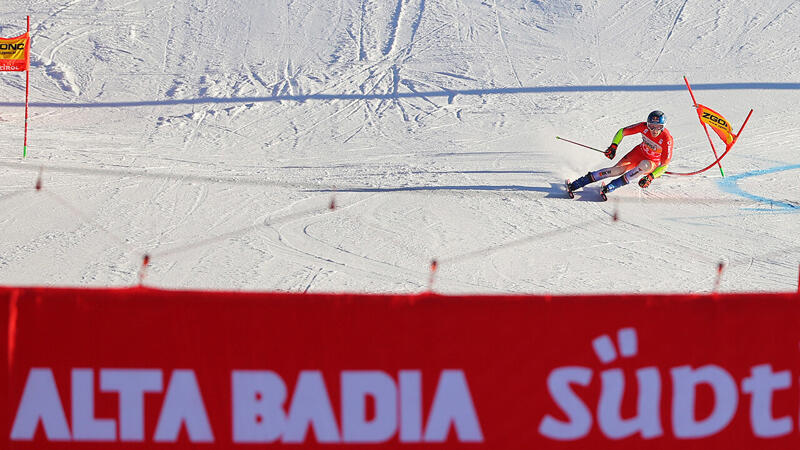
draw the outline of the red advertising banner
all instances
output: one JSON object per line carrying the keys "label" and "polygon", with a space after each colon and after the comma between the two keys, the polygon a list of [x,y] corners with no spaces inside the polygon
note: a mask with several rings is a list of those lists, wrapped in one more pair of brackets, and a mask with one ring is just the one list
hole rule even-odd
{"label": "red advertising banner", "polygon": [[560,449],[717,448],[796,448],[800,443],[800,294],[556,296],[320,295],[274,293],[175,292],[140,288],[110,289],[0,288],[0,308],[4,324],[5,389],[0,396],[3,449],[234,448],[297,446],[316,448],[556,448]]}

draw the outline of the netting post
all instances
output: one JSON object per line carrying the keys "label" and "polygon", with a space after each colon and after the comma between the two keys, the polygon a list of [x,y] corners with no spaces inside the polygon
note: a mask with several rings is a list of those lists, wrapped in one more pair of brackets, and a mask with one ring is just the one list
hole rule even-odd
{"label": "netting post", "polygon": [[433,286],[435,275],[436,272],[438,267],[438,263],[436,259],[431,260],[430,269],[430,273],[428,287],[428,291],[431,292],[433,291]]}
{"label": "netting post", "polygon": [[149,265],[150,259],[150,255],[148,254],[144,254],[138,276],[139,282],[139,286],[140,288],[143,284],[147,267]]}
{"label": "netting post", "polygon": [[717,274],[712,292],[716,293],[719,288],[721,282],[721,278],[724,270],[725,264],[722,260],[718,264],[717,270]]}

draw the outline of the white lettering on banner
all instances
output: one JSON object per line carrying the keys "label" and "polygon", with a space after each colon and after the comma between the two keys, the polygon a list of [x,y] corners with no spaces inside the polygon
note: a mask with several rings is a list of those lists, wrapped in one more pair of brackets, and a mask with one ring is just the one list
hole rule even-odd
{"label": "white lettering on banner", "polygon": [[[673,430],[677,438],[695,439],[713,435],[721,431],[729,424],[736,412],[738,401],[738,394],[735,380],[726,370],[714,365],[707,365],[694,370],[689,366],[674,367],[671,371],[673,386],[673,403],[672,414]],[[697,422],[695,415],[696,392],[698,384],[705,384],[711,387],[715,398],[713,412],[706,418]]]}
{"label": "white lettering on banner", "polygon": [[598,423],[603,433],[611,439],[622,439],[639,433],[645,438],[653,438],[663,435],[660,420],[661,379],[657,368],[650,367],[637,370],[636,374],[639,387],[639,394],[637,404],[637,417],[623,420],[621,416],[621,406],[625,388],[624,376],[622,370],[618,369],[606,370],[601,375],[602,387],[598,410]]}
{"label": "white lettering on banner", "polygon": [[[234,443],[303,443],[308,441],[312,430],[317,443],[384,443],[397,436],[401,443],[445,443],[452,427],[459,442],[483,442],[483,434],[464,371],[454,369],[441,371],[426,422],[423,417],[422,394],[422,374],[420,370],[400,370],[396,382],[386,371],[340,371],[340,429],[322,372],[312,370],[301,371],[290,399],[284,380],[274,371],[233,370],[231,378],[232,436]],[[10,436],[13,441],[33,441],[40,421],[47,441],[145,442],[145,394],[164,391],[163,372],[159,369],[99,369],[99,393],[118,397],[118,418],[96,418],[95,370],[86,368],[71,369],[70,400],[72,425],[70,429],[52,369],[48,368],[31,368],[15,416]],[[192,443],[214,442],[215,438],[195,373],[188,369],[172,370],[151,441],[161,443],[176,442],[183,427]],[[374,416],[367,418],[367,403],[374,401]],[[592,417],[587,413],[589,427]]]}
{"label": "white lettering on banner", "polygon": [[[95,394],[94,385],[94,371],[90,369],[71,369],[71,380],[72,430],[70,430],[51,368],[32,368],[29,372],[10,435],[12,441],[32,441],[40,420],[48,441],[117,441],[116,424],[115,419],[98,419],[94,417]],[[190,442],[214,442],[213,435],[196,378],[193,370],[174,370],[172,375],[159,416],[153,442],[176,442],[181,427],[185,425]],[[157,393],[162,391],[162,371],[155,369],[100,369],[100,391],[105,392],[117,392],[119,397],[120,440],[125,441],[144,441],[144,393]]]}
{"label": "white lettering on banner", "polygon": [[[345,371],[341,373],[342,417],[342,428],[344,441],[354,443],[379,443],[387,441],[396,433],[397,425],[397,395],[395,383],[388,374],[378,371]],[[375,408],[374,418],[368,422],[366,418],[367,396],[373,397]]]}
{"label": "white lettering on banner", "polygon": [[[399,440],[404,443],[427,442],[444,442],[452,425],[459,442],[483,442],[483,435],[463,370],[445,370],[441,373],[425,429],[423,434],[421,370],[400,370],[397,385],[390,375],[382,371],[341,371],[340,376],[341,400],[341,434],[337,425],[326,386],[320,371],[301,371],[293,394],[290,400],[284,380],[274,371],[233,370],[232,376],[233,443],[272,443],[280,440],[285,443],[302,443],[308,440],[308,429],[312,428],[318,442],[333,443],[337,442],[358,444],[387,442],[399,433]],[[367,420],[367,402],[370,397],[374,402],[374,418]],[[284,404],[288,401],[288,416],[284,412]]]}
{"label": "white lettering on banner", "polygon": [[285,427],[286,419],[283,410],[283,405],[287,397],[287,388],[281,377],[273,371],[262,371],[234,370],[232,374],[232,408],[233,442],[238,443],[271,443],[280,438]]}
{"label": "white lettering on banner", "polygon": [[40,420],[41,420],[47,439],[51,441],[68,441],[72,438],[51,368],[31,368],[28,376],[12,427],[10,438],[17,441],[33,440],[36,429]]}
{"label": "white lettering on banner", "polygon": [[772,416],[772,399],[774,390],[785,390],[791,388],[791,374],[788,370],[775,373],[769,363],[751,368],[751,376],[743,380],[742,387],[743,392],[752,394],[753,406],[750,411],[750,419],[756,436],[764,438],[780,437],[792,432],[792,417],[783,417],[775,420]]}
{"label": "white lettering on banner", "polygon": [[[739,390],[736,381],[728,371],[716,365],[710,364],[699,367],[679,366],[670,369],[672,383],[671,414],[673,435],[679,439],[698,439],[715,435],[728,427],[739,407]],[[653,439],[663,436],[660,401],[662,397],[660,368],[650,366],[635,370],[638,385],[637,412],[634,417],[622,419],[620,410],[625,391],[625,378],[622,369],[607,369],[600,373],[601,390],[596,412],[599,429],[609,439],[621,439],[638,434],[642,439]],[[553,440],[570,441],[585,438],[591,431],[593,419],[591,410],[573,390],[571,385],[588,386],[593,378],[593,370],[587,367],[563,366],[552,370],[547,379],[547,389],[552,399],[568,420],[564,421],[547,414],[540,421],[538,430],[541,435]],[[750,376],[741,381],[741,392],[750,396],[750,424],[755,436],[761,438],[774,438],[787,435],[793,431],[792,417],[774,418],[772,412],[773,396],[776,391],[783,391],[791,388],[792,374],[788,370],[774,372],[770,363],[751,367]],[[619,358],[611,337],[603,334],[591,342],[600,363],[611,364]],[[623,357],[635,357],[638,353],[638,338],[635,328],[625,328],[618,331],[619,354]],[[710,386],[714,400],[711,414],[700,420],[696,418],[696,396],[699,385]]]}
{"label": "white lettering on banner", "polygon": [[191,442],[213,442],[214,438],[195,375],[192,370],[174,370],[165,397],[154,436],[154,442],[176,442],[182,425],[185,424]]}
{"label": "white lettering on banner", "polygon": [[100,375],[100,388],[102,392],[118,392],[119,404],[119,436],[122,442],[144,442],[144,393],[159,393],[164,389],[161,370],[145,369],[103,369]]}
{"label": "white lettering on banner", "polygon": [[72,438],[76,441],[116,441],[116,422],[112,419],[96,419],[94,413],[94,372],[90,369],[72,369],[72,387],[71,392],[72,414]]}
{"label": "white lettering on banner", "polygon": [[575,440],[585,437],[590,431],[592,424],[592,416],[590,411],[580,398],[570,388],[571,383],[587,387],[591,381],[592,373],[590,369],[582,367],[562,367],[552,371],[547,380],[548,389],[552,398],[569,419],[566,423],[549,415],[545,416],[539,426],[539,432],[543,435],[556,440]]}
{"label": "white lettering on banner", "polygon": [[325,385],[321,371],[303,371],[299,375],[291,405],[289,410],[283,437],[283,442],[292,443],[303,443],[306,438],[306,430],[312,426],[317,440],[322,443],[338,443],[340,439],[338,427]]}
{"label": "white lettering on banner", "polygon": [[453,424],[460,441],[465,442],[483,442],[483,436],[464,373],[459,370],[446,370],[441,373],[435,394],[432,408],[425,431],[424,441],[429,442],[445,442],[451,422]]}
{"label": "white lettering on banner", "polygon": [[399,372],[399,384],[400,422],[399,441],[405,443],[410,443],[421,442],[422,438],[422,392],[421,371],[403,370]]}

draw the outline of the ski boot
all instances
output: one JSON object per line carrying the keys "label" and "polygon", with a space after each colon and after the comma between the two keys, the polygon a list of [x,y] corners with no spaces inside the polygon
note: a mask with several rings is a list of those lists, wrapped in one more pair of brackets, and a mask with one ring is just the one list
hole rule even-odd
{"label": "ski boot", "polygon": [[628,184],[628,182],[625,178],[625,176],[620,176],[622,177],[617,178],[612,181],[607,185],[604,184],[601,188],[601,196],[604,201],[607,201],[607,193],[611,192],[624,185]]}
{"label": "ski boot", "polygon": [[595,181],[596,181],[590,172],[585,175],[579,178],[572,182],[566,179],[567,192],[570,198],[574,198],[574,191],[575,191]]}
{"label": "ski boot", "polygon": [[607,195],[608,191],[609,193],[610,191],[608,187],[604,182],[601,187],[600,194],[603,201],[607,201],[608,200]]}

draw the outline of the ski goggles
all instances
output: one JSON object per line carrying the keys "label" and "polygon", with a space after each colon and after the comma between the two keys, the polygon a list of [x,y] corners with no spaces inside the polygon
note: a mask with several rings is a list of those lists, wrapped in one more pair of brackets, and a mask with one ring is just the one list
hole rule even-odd
{"label": "ski goggles", "polygon": [[654,131],[660,131],[664,129],[664,124],[650,123],[648,123],[647,126],[649,130]]}

